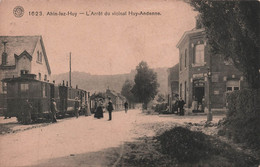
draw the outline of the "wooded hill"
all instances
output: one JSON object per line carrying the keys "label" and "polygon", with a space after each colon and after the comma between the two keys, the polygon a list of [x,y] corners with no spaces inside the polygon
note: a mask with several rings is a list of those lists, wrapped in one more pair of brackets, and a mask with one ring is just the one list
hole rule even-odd
{"label": "wooded hill", "polygon": [[[117,92],[121,92],[122,87],[126,79],[133,80],[137,71],[133,70],[131,72],[126,74],[108,75],[91,75],[90,73],[80,72],[72,72],[72,85],[74,88],[77,84],[79,88],[92,92],[90,93],[99,92],[104,92],[108,87],[113,90]],[[163,94],[167,92],[167,86],[168,80],[167,67],[163,67],[165,68],[155,68],[154,70],[157,74],[158,83],[160,84],[159,91],[159,92]],[[62,83],[63,79],[65,82],[69,80],[69,73],[62,73],[64,74],[52,75],[52,79],[53,81],[54,79],[57,84]]]}

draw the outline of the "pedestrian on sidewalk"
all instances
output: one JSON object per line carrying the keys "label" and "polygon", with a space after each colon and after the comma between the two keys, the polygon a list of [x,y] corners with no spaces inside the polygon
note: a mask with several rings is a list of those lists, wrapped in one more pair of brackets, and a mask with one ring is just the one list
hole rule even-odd
{"label": "pedestrian on sidewalk", "polygon": [[128,103],[127,100],[124,104],[125,109],[125,113],[127,113],[128,109]]}
{"label": "pedestrian on sidewalk", "polygon": [[108,98],[109,100],[108,104],[107,109],[109,113],[109,121],[113,120],[112,119],[112,111],[114,110],[113,105],[113,104],[110,97]]}
{"label": "pedestrian on sidewalk", "polygon": [[79,104],[78,97],[76,97],[75,100],[74,105],[74,109],[76,118],[80,117],[79,116]]}
{"label": "pedestrian on sidewalk", "polygon": [[56,116],[57,112],[57,108],[56,103],[54,98],[52,98],[51,101],[51,117],[52,123],[58,122],[57,121]]}
{"label": "pedestrian on sidewalk", "polygon": [[178,103],[179,113],[182,117],[184,114],[184,105],[186,104],[184,100],[182,98],[181,96]]}

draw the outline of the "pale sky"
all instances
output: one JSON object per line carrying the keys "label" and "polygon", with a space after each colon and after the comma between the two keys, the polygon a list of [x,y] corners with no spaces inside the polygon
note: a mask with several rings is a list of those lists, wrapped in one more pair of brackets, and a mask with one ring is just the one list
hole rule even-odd
{"label": "pale sky", "polygon": [[[79,71],[94,74],[117,74],[128,73],[137,66],[141,60],[147,61],[148,65],[153,68],[162,67],[170,67],[178,63],[178,50],[175,46],[185,31],[192,30],[195,26],[195,18],[196,14],[189,5],[181,1],[173,0],[80,0],[0,0],[0,35],[5,36],[42,35],[52,74],[64,73],[69,71],[69,61],[68,57],[70,52],[72,53],[72,71]],[[143,11],[160,12],[160,16],[133,16],[129,15],[123,16],[111,16],[114,11],[126,12],[130,11],[137,12]],[[47,12],[67,12],[69,11],[77,13],[77,17],[71,16],[47,16]],[[25,13],[21,18],[16,18],[13,13],[13,9],[17,6],[23,6]],[[110,16],[86,16],[85,11],[104,12],[111,12]],[[42,11],[44,16],[29,16],[29,11]],[[79,14],[80,12],[84,12],[84,14]]]}

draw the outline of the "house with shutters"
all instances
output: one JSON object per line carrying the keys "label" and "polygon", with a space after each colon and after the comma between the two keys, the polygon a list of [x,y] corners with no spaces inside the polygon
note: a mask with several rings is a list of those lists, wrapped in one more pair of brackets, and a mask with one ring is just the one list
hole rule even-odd
{"label": "house with shutters", "polygon": [[[42,36],[0,36],[0,81],[1,81],[6,78],[18,77],[24,74],[35,74],[37,80],[45,81],[48,82],[51,78],[51,71],[43,41]],[[5,97],[7,92],[6,83],[0,82],[0,113],[5,107]]]}

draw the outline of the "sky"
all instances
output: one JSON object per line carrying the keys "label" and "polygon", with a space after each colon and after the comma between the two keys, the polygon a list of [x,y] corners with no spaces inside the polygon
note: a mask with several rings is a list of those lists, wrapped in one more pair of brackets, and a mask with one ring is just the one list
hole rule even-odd
{"label": "sky", "polygon": [[[178,58],[179,54],[176,45],[185,31],[189,31],[195,27],[195,16],[198,14],[186,3],[179,0],[0,0],[0,36],[7,36],[42,35],[44,44],[51,69],[53,75],[69,71],[69,57],[70,51],[72,56],[72,71],[77,71],[89,73],[96,75],[108,75],[128,73],[135,68],[141,60],[146,61],[151,68],[166,67],[171,67],[178,63]],[[128,15],[129,12],[141,12],[159,12],[161,15],[143,16]],[[22,6],[24,9],[24,14],[21,18],[14,17],[13,10],[17,6]],[[73,15],[60,16],[48,15],[48,12],[65,13],[71,12],[77,13],[76,17]],[[126,13],[126,15],[116,16],[111,14],[114,12]],[[33,16],[31,12],[41,12],[43,16]],[[91,15],[91,12],[99,13],[102,12],[102,15]],[[109,11],[110,15],[104,13]],[[87,17],[86,12],[90,15]]]}

